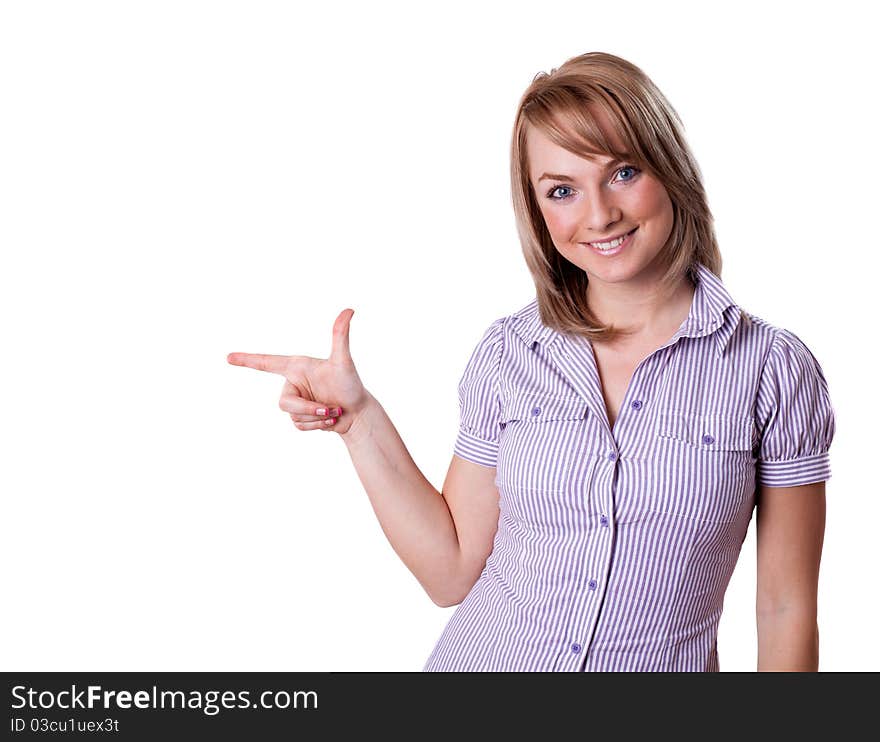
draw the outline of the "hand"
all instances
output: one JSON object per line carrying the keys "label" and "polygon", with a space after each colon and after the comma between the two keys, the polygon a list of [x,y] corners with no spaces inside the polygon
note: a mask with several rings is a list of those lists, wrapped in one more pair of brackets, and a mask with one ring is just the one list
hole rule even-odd
{"label": "hand", "polygon": [[[372,397],[362,384],[350,355],[349,342],[349,325],[355,310],[345,309],[337,316],[333,328],[330,358],[321,359],[304,356],[292,356],[238,353],[230,353],[226,360],[231,364],[282,375],[286,378],[279,402],[280,408],[288,413],[299,430],[333,430],[340,434],[346,434]],[[316,413],[319,408],[325,409],[325,414]]]}

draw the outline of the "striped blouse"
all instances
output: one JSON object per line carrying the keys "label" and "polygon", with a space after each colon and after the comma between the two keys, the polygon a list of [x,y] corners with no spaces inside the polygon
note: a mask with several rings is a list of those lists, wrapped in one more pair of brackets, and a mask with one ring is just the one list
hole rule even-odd
{"label": "striped blouse", "polygon": [[467,460],[496,469],[500,513],[493,548],[475,585],[455,610],[422,671],[718,671],[717,633],[724,597],[752,516],[756,485],[786,487],[824,481],[830,477],[829,448],[836,428],[826,380],[817,360],[798,337],[738,308],[717,276],[700,264],[693,274],[696,287],[689,315],[672,337],[636,367],[614,425],[610,428],[592,348],[586,339],[556,332],[541,323],[536,300],[491,324],[475,348],[459,384],[460,426],[453,453]]}

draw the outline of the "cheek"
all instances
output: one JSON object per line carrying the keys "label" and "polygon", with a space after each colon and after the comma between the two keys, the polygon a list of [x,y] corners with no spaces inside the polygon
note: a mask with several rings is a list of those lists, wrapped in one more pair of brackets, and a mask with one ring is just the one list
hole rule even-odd
{"label": "cheek", "polygon": [[571,216],[567,216],[563,213],[551,210],[546,210],[542,212],[543,214],[545,223],[550,234],[555,242],[561,244],[568,243],[575,231],[576,226]]}
{"label": "cheek", "polygon": [[654,236],[661,243],[665,243],[671,233],[674,219],[673,207],[670,199],[665,191],[661,189],[661,193],[653,194],[650,204],[650,217],[654,224]]}
{"label": "cheek", "polygon": [[650,218],[661,222],[668,219],[671,224],[672,212],[672,205],[668,194],[662,184],[654,180],[644,180],[638,189],[632,191],[629,205],[633,213],[643,218]]}

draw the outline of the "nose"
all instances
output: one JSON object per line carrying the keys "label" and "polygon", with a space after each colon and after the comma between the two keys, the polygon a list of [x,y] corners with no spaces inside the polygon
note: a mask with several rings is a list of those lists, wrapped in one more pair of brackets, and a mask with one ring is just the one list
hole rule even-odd
{"label": "nose", "polygon": [[584,233],[582,241],[590,241],[599,236],[606,236],[616,222],[621,220],[621,210],[615,201],[614,195],[606,192],[600,186],[591,190],[582,201],[583,211],[580,217],[580,223]]}

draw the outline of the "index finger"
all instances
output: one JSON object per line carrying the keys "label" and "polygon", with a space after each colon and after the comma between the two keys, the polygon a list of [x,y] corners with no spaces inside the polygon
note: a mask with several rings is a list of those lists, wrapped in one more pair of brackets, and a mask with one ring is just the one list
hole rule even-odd
{"label": "index finger", "polygon": [[283,375],[288,365],[289,357],[281,355],[241,353],[237,352],[228,354],[227,359],[228,363],[234,365],[241,366]]}

